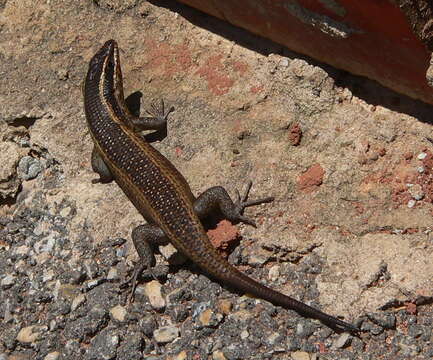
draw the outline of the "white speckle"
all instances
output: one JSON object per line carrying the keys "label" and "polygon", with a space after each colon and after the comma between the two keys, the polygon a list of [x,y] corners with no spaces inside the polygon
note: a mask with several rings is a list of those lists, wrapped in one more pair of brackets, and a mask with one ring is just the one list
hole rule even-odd
{"label": "white speckle", "polygon": [[408,189],[409,192],[414,200],[422,200],[425,194],[424,193],[421,185],[417,184],[415,184],[415,185]]}
{"label": "white speckle", "polygon": [[240,335],[240,336],[242,340],[246,340],[249,336],[249,332],[247,330],[243,330]]}
{"label": "white speckle", "polygon": [[412,199],[413,200],[409,200],[407,205],[409,209],[410,208],[411,208],[415,206],[416,202],[416,201]]}
{"label": "white speckle", "polygon": [[421,166],[417,168],[417,170],[419,173],[423,173],[425,170],[426,169],[422,166]]}
{"label": "white speckle", "polygon": [[419,154],[418,154],[417,158],[420,160],[422,160],[426,158],[427,154],[428,153],[422,152]]}
{"label": "white speckle", "polygon": [[281,58],[280,65],[280,66],[285,67],[287,67],[289,64],[289,60],[287,58],[283,58],[282,60]]}

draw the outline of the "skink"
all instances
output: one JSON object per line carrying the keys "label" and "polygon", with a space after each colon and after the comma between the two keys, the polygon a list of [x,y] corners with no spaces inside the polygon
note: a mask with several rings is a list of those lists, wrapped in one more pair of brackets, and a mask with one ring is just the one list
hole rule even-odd
{"label": "skink", "polygon": [[244,196],[234,203],[223,187],[212,187],[196,198],[184,178],[173,165],[139,133],[144,130],[161,130],[166,126],[167,116],[173,109],[164,112],[164,106],[154,107],[150,117],[136,117],[131,114],[125,104],[118,46],[115,40],[108,40],[91,59],[84,85],[84,108],[88,126],[94,145],[92,156],[92,168],[99,174],[101,183],[111,182],[113,178],[137,209],[147,221],[147,225],[142,225],[133,230],[132,238],[141,260],[135,273],[134,282],[138,273],[145,268],[154,266],[154,259],[150,244],[160,244],[169,242],[211,276],[237,289],[286,308],[294,310],[303,315],[318,319],[334,329],[353,332],[358,331],[357,327],[325,313],[263,285],[242,273],[220,256],[210,242],[200,220],[218,207],[224,217],[234,222],[242,222],[254,225],[254,222],[243,216],[243,211],[246,207],[272,201],[272,198],[251,201],[247,199],[249,188]]}

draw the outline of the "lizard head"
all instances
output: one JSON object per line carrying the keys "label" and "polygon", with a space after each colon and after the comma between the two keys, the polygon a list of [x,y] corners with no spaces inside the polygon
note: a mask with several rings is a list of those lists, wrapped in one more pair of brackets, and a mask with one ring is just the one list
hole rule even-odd
{"label": "lizard head", "polygon": [[104,84],[99,84],[102,86],[113,91],[115,95],[119,100],[123,100],[123,95],[122,74],[120,64],[120,60],[119,49],[116,41],[111,39],[105,42],[103,46],[97,51],[90,61],[87,77],[90,80],[97,78],[101,79]]}

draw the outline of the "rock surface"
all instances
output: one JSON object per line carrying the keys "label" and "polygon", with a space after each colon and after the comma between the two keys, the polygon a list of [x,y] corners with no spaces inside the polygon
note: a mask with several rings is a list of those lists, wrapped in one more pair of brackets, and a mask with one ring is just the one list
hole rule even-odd
{"label": "rock surface", "polygon": [[[0,289],[0,357],[91,359],[149,359],[184,358],[250,359],[302,357],[336,359],[429,359],[433,357],[432,330],[432,275],[433,154],[432,107],[391,92],[373,83],[318,64],[174,2],[118,1],[50,1],[11,0],[0,2],[0,133]],[[115,38],[120,44],[126,95],[142,91],[142,115],[154,98],[162,98],[177,110],[170,115],[167,138],[153,144],[185,175],[195,195],[214,185],[224,185],[232,195],[250,179],[254,181],[251,198],[274,196],[276,201],[247,209],[246,214],[257,222],[258,227],[210,224],[215,243],[234,265],[247,274],[284,293],[362,326],[360,337],[343,337],[320,323],[237,292],[207,278],[192,263],[169,265],[161,255],[157,255],[158,270],[154,273],[161,285],[154,302],[140,288],[153,279],[149,273],[142,275],[133,304],[126,303],[130,288],[120,286],[130,276],[137,257],[130,238],[131,229],[144,221],[116,184],[94,184],[90,163],[92,145],[82,107],[81,85],[91,56],[107,38]],[[137,93],[128,99],[133,111],[137,106]],[[293,141],[293,125],[302,136]]]}

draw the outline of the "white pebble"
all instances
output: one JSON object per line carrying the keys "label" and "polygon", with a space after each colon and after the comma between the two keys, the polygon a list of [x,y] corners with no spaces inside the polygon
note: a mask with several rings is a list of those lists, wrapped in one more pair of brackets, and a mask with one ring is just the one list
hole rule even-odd
{"label": "white pebble", "polygon": [[416,202],[415,200],[409,200],[407,205],[409,209],[410,208],[411,208],[415,206]]}

